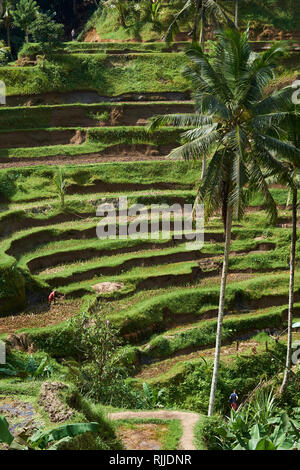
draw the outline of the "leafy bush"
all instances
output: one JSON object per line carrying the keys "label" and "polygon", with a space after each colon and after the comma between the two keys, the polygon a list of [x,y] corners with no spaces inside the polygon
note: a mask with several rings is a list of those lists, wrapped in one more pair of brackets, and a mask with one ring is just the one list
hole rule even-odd
{"label": "leafy bush", "polygon": [[100,427],[98,423],[78,423],[61,425],[46,431],[40,430],[35,431],[31,436],[25,429],[15,437],[10,432],[8,423],[5,417],[0,416],[0,441],[8,444],[10,449],[17,450],[56,450],[63,444],[71,441],[73,437],[75,437],[84,433],[91,432],[95,433],[99,432]]}
{"label": "leafy bush", "polygon": [[[249,393],[256,387],[260,380],[266,380],[272,377],[278,376],[284,368],[285,348],[278,344],[274,344],[273,348],[269,347],[269,351],[258,355],[244,356],[237,357],[231,361],[230,366],[221,362],[219,375],[218,388],[216,396],[216,407],[220,412],[225,413],[229,411],[228,398],[233,389],[236,388],[241,401],[245,399]],[[167,385],[163,382],[166,388],[164,395],[164,404],[166,407],[171,406],[188,409],[202,413],[207,413],[210,390],[210,386],[212,374],[212,364],[210,360],[206,365],[203,361],[194,363],[186,363],[182,372],[175,375],[172,379],[168,379]],[[161,388],[161,382],[156,387]]]}
{"label": "leafy bush", "polygon": [[140,392],[133,390],[127,381],[129,368],[133,367],[131,361],[135,361],[135,354],[131,350],[130,354],[121,347],[118,330],[111,323],[96,312],[92,312],[88,313],[83,313],[71,320],[71,325],[72,335],[77,338],[76,348],[79,358],[81,354],[81,362],[69,361],[65,362],[69,369],[69,375],[71,379],[82,393],[86,396],[114,406],[132,407],[136,408],[143,407],[145,402]]}
{"label": "leafy bush", "polygon": [[32,60],[36,59],[37,55],[41,55],[43,51],[39,43],[24,43],[18,54],[18,57],[27,57],[31,59]]}
{"label": "leafy bush", "polygon": [[13,377],[19,377],[23,379],[33,379],[43,377],[50,377],[53,371],[52,367],[48,363],[48,358],[46,357],[43,358],[39,364],[31,354],[27,360],[14,359],[13,363],[7,362],[4,366],[0,366],[0,374]]}
{"label": "leafy bush", "polygon": [[223,449],[244,450],[300,450],[299,412],[299,408],[294,410],[292,419],[286,413],[276,407],[276,401],[272,391],[268,392],[259,390],[251,401],[238,413],[232,410],[229,421],[218,429],[219,440]]}
{"label": "leafy bush", "polygon": [[10,60],[11,60],[11,56],[9,48],[4,46],[0,40],[0,65],[7,65]]}
{"label": "leafy bush", "polygon": [[217,438],[218,430],[220,427],[224,425],[224,419],[218,415],[214,415],[210,417],[204,417],[196,423],[195,430],[195,439],[197,448],[203,451],[203,446],[208,450],[220,450],[221,448],[219,439]]}

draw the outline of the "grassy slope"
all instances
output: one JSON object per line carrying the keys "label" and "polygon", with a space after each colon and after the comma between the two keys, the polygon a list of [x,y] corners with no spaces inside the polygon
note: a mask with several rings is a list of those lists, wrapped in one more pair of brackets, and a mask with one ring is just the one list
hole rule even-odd
{"label": "grassy slope", "polygon": [[143,54],[129,56],[112,56],[108,57],[104,54],[89,55],[85,54],[67,55],[58,55],[53,58],[44,71],[39,67],[16,68],[7,66],[0,69],[0,79],[5,81],[7,88],[7,95],[23,95],[54,91],[59,92],[74,90],[96,90],[99,94],[108,95],[117,95],[130,92],[152,92],[175,91],[184,91],[188,88],[186,82],[181,75],[182,68],[187,62],[186,56],[178,53]]}

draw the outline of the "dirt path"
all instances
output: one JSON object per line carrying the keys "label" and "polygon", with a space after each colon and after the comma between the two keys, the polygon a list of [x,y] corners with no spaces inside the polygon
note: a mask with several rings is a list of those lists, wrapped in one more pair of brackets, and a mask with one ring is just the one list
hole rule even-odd
{"label": "dirt path", "polygon": [[98,163],[125,162],[150,161],[156,160],[157,161],[167,160],[168,156],[153,156],[151,155],[147,156],[142,154],[114,155],[109,155],[103,156],[98,153],[93,154],[86,154],[70,156],[41,157],[20,159],[16,158],[11,158],[11,161],[3,163],[0,162],[0,169],[8,168],[32,166],[47,165],[64,165],[73,164],[82,165]]}
{"label": "dirt path", "polygon": [[133,411],[112,413],[108,415],[110,419],[114,420],[127,419],[145,418],[168,419],[178,419],[181,421],[183,432],[179,445],[180,450],[196,450],[194,443],[194,427],[200,417],[198,413],[175,411],[160,410],[156,411],[145,411],[131,412]]}

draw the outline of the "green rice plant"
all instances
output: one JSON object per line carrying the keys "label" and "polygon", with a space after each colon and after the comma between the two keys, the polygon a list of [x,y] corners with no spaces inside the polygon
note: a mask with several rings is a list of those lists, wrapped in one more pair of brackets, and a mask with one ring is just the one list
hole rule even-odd
{"label": "green rice plant", "polygon": [[65,178],[65,174],[60,166],[54,177],[54,181],[57,191],[58,196],[60,200],[60,203],[63,210],[65,207],[65,195],[67,186],[67,182]]}

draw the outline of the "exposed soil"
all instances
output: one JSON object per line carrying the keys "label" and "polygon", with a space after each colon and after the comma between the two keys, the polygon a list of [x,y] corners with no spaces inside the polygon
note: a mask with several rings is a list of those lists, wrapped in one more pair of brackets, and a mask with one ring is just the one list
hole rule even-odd
{"label": "exposed soil", "polygon": [[[292,39],[296,41],[300,41],[300,35],[298,30],[294,31],[283,31],[276,27],[272,25],[267,25],[259,23],[255,27],[251,26],[250,29],[250,39],[253,41],[279,41],[283,40]],[[137,42],[145,42],[138,38],[129,39],[125,40],[103,39],[100,36],[97,32],[95,28],[89,29],[84,36],[83,41],[89,43],[118,43],[122,42],[126,43]],[[191,37],[189,33],[183,31],[178,33],[177,33],[174,39],[175,42],[191,41]],[[208,27],[206,35],[208,39],[214,39],[215,35],[211,27]]]}
{"label": "exposed soil", "polygon": [[85,34],[83,40],[85,42],[97,43],[101,42],[101,39],[95,28],[90,28]]}
{"label": "exposed soil", "polygon": [[182,425],[183,431],[182,437],[180,441],[179,448],[181,450],[195,450],[194,441],[194,427],[198,420],[200,416],[196,413],[175,411],[159,410],[160,411],[148,411],[132,412],[130,411],[126,412],[110,413],[109,418],[113,420],[127,419],[148,418],[171,419],[179,419]]}
{"label": "exposed soil", "polygon": [[[29,402],[14,398],[10,396],[0,396],[0,415],[5,416],[9,424],[10,431],[13,435],[17,435],[24,427],[28,432],[33,431],[37,428],[41,428],[43,424],[37,416],[33,404]],[[7,445],[3,445],[3,449],[7,449]],[[0,445],[0,451],[2,448],[1,443]]]}
{"label": "exposed soil", "polygon": [[17,330],[25,328],[42,328],[60,323],[70,318],[79,311],[81,303],[80,299],[70,301],[66,302],[60,299],[56,304],[52,304],[50,308],[46,302],[30,307],[21,314],[4,317],[0,317],[0,334],[7,333],[15,333]]}
{"label": "exposed soil", "polygon": [[[89,269],[85,271],[72,273],[69,277],[61,276],[63,277],[57,276],[48,281],[52,286],[62,286],[67,285],[71,282],[80,282],[84,280],[93,279],[94,277],[118,275],[135,267],[150,267],[156,265],[160,265],[180,262],[197,260],[199,253],[186,250],[178,253],[164,254],[151,257],[141,257],[131,258],[116,266],[102,266]],[[148,278],[140,284],[146,288],[145,283],[149,286],[149,282],[152,277]],[[193,271],[195,276],[200,270],[197,265]],[[160,279],[165,276],[159,276]],[[157,279],[156,275],[154,279]]]}
{"label": "exposed soil", "polygon": [[125,426],[118,427],[117,431],[117,435],[122,441],[124,445],[126,450],[160,450],[162,447],[161,442],[162,434],[168,432],[168,426],[164,424],[150,424],[142,423],[140,424],[135,424],[133,428],[129,428]]}
{"label": "exposed soil", "polygon": [[[80,250],[56,251],[58,252],[48,255],[38,256],[26,263],[32,274],[40,273],[44,270],[51,269],[64,263],[74,262],[74,260],[83,261],[98,257],[135,252],[138,248],[139,251],[161,249],[163,245],[154,243],[150,244],[145,242],[136,246],[120,248],[115,250],[104,250],[95,248]],[[219,242],[223,241],[223,234],[220,233],[212,234],[208,232],[204,234],[204,242],[211,243]],[[183,241],[181,240],[173,240],[167,241],[163,244],[164,248],[175,246]],[[210,255],[202,252],[198,257],[209,257]],[[84,233],[82,238],[90,238],[90,230],[87,235]],[[17,254],[16,245],[14,245],[14,254]]]}
{"label": "exposed soil", "polygon": [[[168,159],[168,156],[146,156],[137,152],[133,152],[125,155],[102,156],[102,153],[85,154],[70,156],[60,155],[52,157],[30,158],[12,158],[6,159],[6,163],[0,163],[0,169],[9,168],[47,165],[51,166],[52,165],[58,166],[63,165],[82,165],[100,163],[123,162],[150,161],[154,160],[159,161]],[[0,161],[5,161],[2,157]]]}
{"label": "exposed soil", "polygon": [[41,157],[1,157],[0,162],[0,169],[14,167],[18,167],[42,165],[56,165],[77,164],[123,162],[127,162],[161,160],[165,160],[173,147],[167,146],[157,146],[138,144],[133,145],[121,144],[113,145],[101,151],[93,153],[84,153],[71,156],[69,155],[60,155]]}
{"label": "exposed soil", "polygon": [[[0,148],[5,149],[12,148],[39,147],[43,146],[62,145],[66,145],[70,143],[79,143],[78,136],[79,131],[73,130],[57,130],[53,131],[41,130],[32,130],[24,131],[16,130],[12,132],[0,132]],[[85,136],[82,136],[81,144],[85,140]]]}
{"label": "exposed soil", "polygon": [[51,92],[33,95],[20,95],[8,96],[6,100],[6,106],[29,106],[53,104],[75,104],[79,103],[92,104],[107,102],[117,102],[136,101],[140,102],[155,101],[191,101],[191,94],[189,91],[183,92],[164,92],[128,93],[115,96],[109,96],[99,95],[97,91],[85,90],[75,90],[77,91],[63,92]]}
{"label": "exposed soil", "polygon": [[[82,127],[112,126],[119,125],[133,126],[138,125],[144,125],[150,117],[159,114],[182,113],[189,113],[194,111],[194,106],[192,102],[183,103],[170,106],[166,103],[162,104],[158,103],[150,106],[147,104],[130,105],[125,103],[121,106],[109,108],[106,106],[99,106],[84,108],[76,106],[60,107],[55,107],[50,109],[51,115],[50,127]],[[107,120],[101,121],[100,117],[103,112],[108,112],[109,116]]]}
{"label": "exposed soil", "polygon": [[68,420],[73,416],[74,416],[75,412],[63,402],[60,396],[60,392],[68,387],[64,384],[59,382],[45,382],[41,385],[39,403],[44,409],[47,413],[49,417],[51,422],[58,423],[62,423]]}
{"label": "exposed soil", "polygon": [[[144,367],[135,377],[139,379],[146,380],[157,377],[168,372],[175,365],[180,362],[190,361],[202,357],[214,357],[215,349],[213,348],[209,348],[202,350],[194,351],[188,354],[181,354],[174,357],[163,360]],[[257,349],[261,344],[257,342],[253,340],[245,342],[240,342],[237,351],[237,346],[236,342],[226,346],[222,346],[221,350],[221,354],[222,358],[225,356],[244,353],[245,351]]]}

